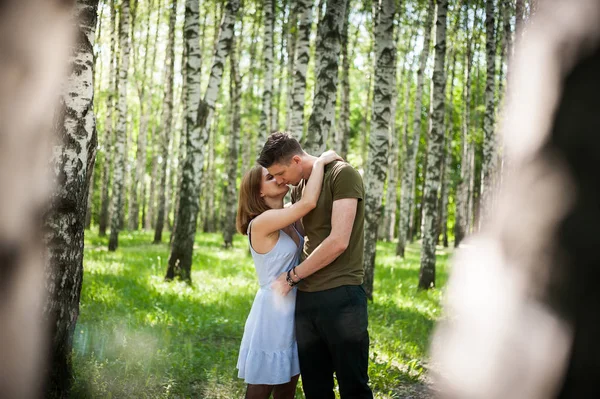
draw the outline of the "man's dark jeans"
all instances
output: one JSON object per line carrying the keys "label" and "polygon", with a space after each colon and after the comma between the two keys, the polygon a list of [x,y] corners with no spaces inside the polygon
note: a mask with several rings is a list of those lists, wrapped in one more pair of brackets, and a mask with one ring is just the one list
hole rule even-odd
{"label": "man's dark jeans", "polygon": [[335,397],[333,391],[334,384],[333,373],[336,373],[342,399],[359,398],[374,398],[368,384],[368,352],[369,346],[367,300],[363,286],[341,286],[331,289],[318,292],[297,292],[295,322],[303,389],[307,399],[326,399]]}

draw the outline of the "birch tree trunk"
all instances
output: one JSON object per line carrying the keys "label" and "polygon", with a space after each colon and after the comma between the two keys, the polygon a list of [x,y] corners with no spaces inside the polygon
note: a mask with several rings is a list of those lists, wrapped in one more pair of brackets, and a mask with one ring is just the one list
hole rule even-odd
{"label": "birch tree trunk", "polygon": [[423,35],[423,49],[420,56],[415,99],[413,122],[413,137],[411,142],[407,144],[402,179],[398,239],[397,255],[404,257],[404,255],[410,221],[410,215],[412,207],[415,180],[416,160],[421,133],[422,98],[423,94],[424,74],[429,56],[431,31],[435,9],[435,5],[433,0],[429,0],[428,12]]}
{"label": "birch tree trunk", "polygon": [[428,153],[427,168],[425,176],[425,187],[423,197],[422,241],[421,262],[419,281],[419,288],[428,289],[435,286],[436,259],[436,245],[438,240],[437,215],[437,206],[439,189],[441,181],[441,165],[443,160],[444,132],[443,126],[445,111],[445,98],[446,76],[445,68],[446,46],[446,28],[447,22],[448,0],[438,0],[437,5],[436,37],[433,79],[433,91],[432,124],[428,142]]}
{"label": "birch tree trunk", "polygon": [[493,206],[493,194],[495,190],[495,186],[497,169],[497,148],[494,122],[495,116],[495,95],[496,63],[496,49],[494,4],[494,0],[486,0],[486,71],[487,69],[485,92],[485,111],[483,127],[484,134],[481,185],[481,195],[479,219],[479,226],[488,219],[490,210]]}
{"label": "birch tree trunk", "polygon": [[373,80],[374,68],[372,60],[373,44],[375,40],[371,40],[369,46],[366,58],[365,67],[367,70],[366,74],[368,75],[367,90],[364,106],[362,112],[362,124],[361,131],[363,132],[361,142],[361,157],[363,170],[366,169],[366,165],[368,153],[368,136],[365,132],[370,131],[371,122],[370,124],[370,115],[368,111],[370,110],[372,105],[373,85]]}
{"label": "birch tree trunk", "polygon": [[[508,84],[503,83],[509,81],[510,70],[509,65],[513,57],[513,44],[511,20],[513,10],[512,5],[512,1],[508,0],[502,0],[502,22],[503,32],[501,44],[501,49],[502,53],[500,64],[501,71],[505,70],[506,72],[501,74],[499,81],[499,86],[498,90],[500,98],[498,102],[500,108],[499,119],[503,121],[508,99]],[[499,169],[497,186],[501,186],[506,174],[508,163],[506,156],[505,136],[503,134],[499,139],[502,143],[501,153],[499,155]],[[502,133],[502,128],[497,130]]]}
{"label": "birch tree trunk", "polygon": [[315,74],[316,80],[313,103],[313,110],[309,120],[305,150],[311,154],[319,154],[323,152],[331,129],[332,129],[335,117],[335,111],[338,77],[338,60],[340,51],[341,37],[345,14],[346,0],[327,0],[327,5],[325,15],[319,24],[316,42],[316,55]]}
{"label": "birch tree trunk", "polygon": [[[156,129],[152,129],[150,135],[152,168],[150,177],[149,189],[145,190],[147,185],[145,181],[143,183],[144,191],[143,200],[147,203],[145,208],[143,208],[142,222],[145,229],[151,229],[154,223],[155,195],[155,184],[157,172],[156,151]],[[149,130],[150,124],[150,116],[153,110],[152,94],[155,86],[152,79],[150,83],[150,89],[147,98],[147,110],[146,115],[141,116],[142,119],[140,123],[146,123],[146,129]],[[162,4],[162,0],[158,0],[158,7],[156,21],[155,20],[156,27],[152,43],[157,43],[158,39],[161,16]],[[153,71],[156,67],[156,45],[153,45],[151,67]]]}
{"label": "birch tree trunk", "polygon": [[524,16],[524,12],[525,8],[524,3],[525,0],[516,0],[515,5],[515,19],[516,23],[515,24],[516,40],[518,40],[522,37],[523,29],[524,21],[525,23]]}
{"label": "birch tree trunk", "polygon": [[166,58],[165,63],[167,67],[166,70],[165,95],[163,104],[162,121],[162,128],[160,138],[160,150],[159,154],[162,159],[162,162],[159,167],[157,209],[155,231],[153,243],[157,244],[162,242],[162,233],[164,226],[166,215],[167,176],[167,171],[169,164],[169,148],[171,140],[173,120],[174,73],[175,55],[175,26],[177,10],[177,0],[173,0],[169,20],[169,34],[166,52]]}
{"label": "birch tree trunk", "polygon": [[241,99],[240,90],[241,86],[240,79],[238,58],[236,52],[236,39],[234,34],[231,45],[230,68],[230,91],[231,113],[231,133],[229,143],[229,149],[227,165],[227,176],[226,199],[225,203],[226,211],[225,221],[223,230],[224,244],[225,248],[231,248],[233,245],[233,239],[236,229],[236,216],[237,194],[236,186],[237,182],[238,160],[238,153],[240,133],[240,105]]}
{"label": "birch tree trunk", "polygon": [[[456,69],[457,52],[452,49],[452,63],[450,81],[450,86],[448,98],[449,104],[446,105],[446,114],[444,122],[444,131],[447,132],[445,138],[445,158],[442,170],[441,206],[440,213],[441,213],[439,230],[442,235],[442,243],[445,248],[449,247],[448,236],[448,212],[449,196],[452,174],[452,143],[454,135],[454,128],[453,117],[454,113],[453,106],[454,81]],[[457,22],[454,32],[457,33],[458,25]],[[458,22],[460,19],[460,9],[457,18]]]}
{"label": "birch tree trunk", "polygon": [[289,132],[291,120],[291,112],[294,78],[294,74],[295,52],[298,35],[298,15],[299,17],[298,6],[299,0],[291,0],[289,7],[288,28],[286,45],[286,49],[288,57],[287,62],[287,81],[286,110],[285,114],[286,118],[285,123],[285,130]]}
{"label": "birch tree trunk", "polygon": [[[256,70],[255,66],[256,52],[256,39],[261,21],[261,14],[254,16],[250,47],[250,60],[247,73],[248,77],[247,89],[244,95],[244,108],[250,116],[255,114],[255,83]],[[253,150],[257,147],[256,128],[253,123],[248,123],[245,121],[243,125],[243,134],[245,144],[242,149],[242,171],[248,171],[255,161],[256,154]],[[247,118],[251,120],[255,118]]]}
{"label": "birch tree trunk", "polygon": [[[140,221],[139,216],[140,207],[139,205],[142,192],[142,187],[145,173],[146,159],[147,135],[147,130],[149,115],[148,109],[150,104],[147,98],[146,84],[147,80],[147,67],[148,61],[152,56],[152,64],[154,67],[154,59],[156,52],[156,41],[152,42],[152,51],[153,55],[149,57],[150,49],[150,29],[151,13],[152,3],[147,11],[147,25],[144,48],[145,50],[143,66],[141,73],[142,77],[141,81],[138,85],[138,94],[140,106],[140,122],[137,140],[136,159],[136,165],[134,177],[131,188],[131,196],[129,214],[130,217],[128,225],[130,230],[138,230]],[[139,47],[136,54],[135,50],[133,54],[139,62]]]}
{"label": "birch tree trunk", "polygon": [[[286,38],[286,30],[289,29],[289,16],[287,0],[282,0],[281,9],[281,20],[280,51],[280,56],[278,64],[279,70],[277,81],[277,89],[275,93],[275,101],[272,102],[271,123],[270,131],[278,131],[280,123],[279,124],[280,105],[284,84],[284,71],[286,68],[285,58]],[[274,21],[277,21],[277,16],[274,12]],[[284,23],[287,18],[288,23]]]}
{"label": "birch tree trunk", "polygon": [[396,44],[394,40],[394,30],[395,0],[381,0],[378,6],[377,17],[374,22],[375,28],[375,46],[376,62],[374,91],[376,95],[373,103],[372,124],[369,143],[369,160],[366,172],[365,198],[365,237],[364,264],[365,276],[363,284],[368,298],[373,300],[373,282],[378,228],[381,220],[381,204],[388,163],[389,131],[390,127],[392,98],[394,92],[396,68]]}
{"label": "birch tree trunk", "polygon": [[[173,233],[174,237],[172,243],[167,272],[165,278],[169,280],[178,277],[185,281],[191,281],[191,269],[194,239],[195,238],[200,201],[200,190],[203,178],[204,152],[218,94],[226,58],[229,53],[234,33],[234,27],[236,15],[239,8],[239,0],[231,0],[227,3],[221,24],[218,40],[216,44],[212,68],[204,99],[199,101],[196,121],[189,116],[194,113],[191,108],[187,120],[188,131],[187,136],[186,156],[183,170],[179,208],[176,210],[178,223]],[[191,50],[187,50],[189,59],[193,59]],[[188,80],[195,74],[188,70]],[[192,82],[188,81],[188,87],[192,86]]]}
{"label": "birch tree trunk", "polygon": [[[444,148],[445,153],[442,170],[442,182],[440,200],[440,222],[438,230],[442,237],[442,243],[445,248],[449,247],[448,236],[448,213],[449,195],[451,186],[453,153],[452,142],[454,138],[454,105],[453,105],[455,77],[457,60],[457,50],[452,46],[448,52],[448,59],[451,59],[450,74],[450,84],[447,96],[447,102],[445,108],[444,124],[445,140]],[[456,40],[461,22],[462,10],[462,1],[454,7],[455,18],[452,30],[453,37],[449,40]]]}
{"label": "birch tree trunk", "polygon": [[472,44],[476,23],[479,21],[476,15],[475,22],[469,33],[468,2],[466,6],[464,25],[467,37],[464,73],[465,73],[464,98],[464,109],[462,121],[461,148],[461,158],[460,179],[457,188],[457,195],[455,219],[455,241],[454,245],[456,249],[467,233],[468,225],[468,196],[470,161],[470,150],[469,136],[471,97],[471,72],[473,61],[473,48]]}
{"label": "birch tree trunk", "polygon": [[310,0],[297,0],[298,14],[300,16],[298,28],[298,37],[296,42],[294,68],[293,86],[288,129],[293,136],[298,140],[302,137],[304,125],[304,112],[306,85],[306,77],[310,55],[310,38],[312,23],[313,2]]}
{"label": "birch tree trunk", "polygon": [[[203,216],[204,220],[203,227],[203,232],[207,233],[211,233],[215,232],[216,211],[214,207],[215,194],[215,183],[216,175],[214,166],[215,154],[215,139],[217,132],[218,123],[214,123],[208,133],[207,159],[206,166],[203,173],[206,175],[203,192],[204,200],[204,209]],[[219,115],[215,113],[214,118],[215,122],[219,120]]]}
{"label": "birch tree trunk", "polygon": [[111,229],[108,247],[109,251],[115,251],[118,246],[118,236],[120,228],[120,222],[122,218],[124,201],[124,191],[125,151],[125,144],[127,137],[127,87],[130,49],[129,28],[130,24],[129,9],[129,0],[123,0],[120,7],[119,31],[120,59],[119,65],[117,111],[117,117],[114,153],[113,190],[111,204]]}
{"label": "birch tree trunk", "polygon": [[260,153],[265,142],[272,129],[272,102],[273,80],[273,37],[274,15],[273,11],[274,7],[273,0],[263,0],[263,21],[264,25],[263,48],[263,65],[264,77],[263,82],[262,105],[259,130],[260,134],[257,143],[257,153]]}
{"label": "birch tree trunk", "polygon": [[77,2],[76,17],[78,28],[77,40],[69,61],[72,67],[56,116],[56,128],[60,142],[53,148],[52,175],[57,184],[51,199],[51,207],[44,220],[47,263],[45,268],[47,300],[44,307],[44,312],[52,336],[46,397],[59,398],[68,396],[72,379],[72,342],[79,311],[79,305],[83,274],[84,226],[87,198],[96,154],[97,136],[93,106],[94,95],[93,72],[93,47],[97,15],[98,0],[82,0]]}
{"label": "birch tree trunk", "polygon": [[[406,156],[406,152],[409,145],[408,136],[410,122],[411,98],[410,93],[413,79],[412,76],[416,65],[417,57],[413,53],[410,65],[406,68],[406,72],[404,78],[404,111],[403,122],[402,143],[404,150],[403,155],[403,159],[399,159],[398,166],[398,176],[404,176],[404,169],[403,165],[405,164],[404,159]],[[404,251],[405,246],[403,241],[403,246],[399,246],[400,242],[399,240],[396,247],[396,255],[400,256],[401,255],[400,251]],[[399,216],[398,219],[398,234],[400,231],[402,220]],[[415,42],[411,39],[409,48],[413,48]],[[416,35],[412,35],[416,38]],[[408,64],[408,59],[406,61]]]}
{"label": "birch tree trunk", "polygon": [[335,130],[336,135],[334,149],[342,158],[346,159],[348,152],[350,129],[349,123],[350,115],[350,93],[349,72],[350,68],[348,31],[350,10],[351,10],[351,0],[348,0],[349,3],[346,9],[341,38],[341,49],[342,65],[340,87],[340,114],[337,128]]}
{"label": "birch tree trunk", "polygon": [[[392,241],[394,237],[396,211],[397,209],[397,195],[398,169],[400,153],[400,143],[396,128],[396,120],[398,93],[397,75],[399,71],[402,77],[404,73],[405,64],[403,61],[403,69],[395,72],[394,84],[392,96],[391,111],[390,134],[390,151],[391,155],[388,162],[388,167],[386,197],[382,227],[382,238],[386,241]],[[399,27],[396,38],[396,49],[400,44],[401,36]],[[409,47],[407,45],[406,49],[403,53],[401,60],[406,60]],[[408,42],[409,44],[412,40],[412,34]]]}
{"label": "birch tree trunk", "polygon": [[146,222],[146,229],[151,229],[155,224],[156,216],[156,182],[158,174],[158,167],[157,146],[156,142],[159,136],[159,130],[158,126],[155,126],[152,133],[152,145],[153,149],[152,154],[152,169],[150,179],[150,186],[148,200],[148,212]]}
{"label": "birch tree trunk", "polygon": [[99,216],[99,236],[106,236],[106,229],[108,224],[110,199],[109,193],[111,178],[111,172],[113,144],[113,121],[114,99],[114,94],[117,88],[116,69],[116,51],[115,47],[116,39],[116,11],[114,2],[110,2],[111,29],[110,38],[110,48],[111,60],[109,66],[109,88],[107,100],[107,106],[106,119],[104,125],[103,151],[104,155],[103,166],[101,196],[101,208]]}

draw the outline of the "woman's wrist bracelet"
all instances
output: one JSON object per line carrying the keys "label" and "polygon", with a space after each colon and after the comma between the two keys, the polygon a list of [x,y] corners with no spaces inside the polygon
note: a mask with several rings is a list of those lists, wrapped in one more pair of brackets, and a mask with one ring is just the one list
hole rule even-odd
{"label": "woman's wrist bracelet", "polygon": [[299,280],[297,282],[301,281],[303,278],[300,277],[296,272],[296,267],[293,267],[292,270],[293,275]]}
{"label": "woman's wrist bracelet", "polygon": [[286,279],[287,283],[290,287],[294,287],[292,286],[296,285],[296,282],[294,282],[290,275],[290,270],[288,270],[286,275]]}

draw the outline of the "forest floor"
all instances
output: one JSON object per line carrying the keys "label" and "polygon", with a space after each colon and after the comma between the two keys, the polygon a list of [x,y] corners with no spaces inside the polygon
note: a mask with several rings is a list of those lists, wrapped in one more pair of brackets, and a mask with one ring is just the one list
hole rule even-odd
{"label": "forest floor", "polygon": [[[245,386],[237,377],[236,362],[245,321],[258,287],[252,262],[244,237],[236,235],[233,250],[223,250],[221,234],[197,234],[194,254],[191,286],[181,282],[164,282],[168,253],[168,233],[163,236],[164,244],[152,245],[153,232],[121,232],[118,251],[110,253],[107,249],[107,237],[98,237],[96,232],[86,231],[84,274],[79,318],[74,339],[74,359],[75,381],[71,397],[101,398],[242,398]],[[369,302],[369,329],[371,341],[369,373],[375,399],[404,398],[421,399],[430,398],[425,377],[427,349],[435,321],[440,315],[440,300],[447,277],[448,251],[438,248],[437,275],[437,290],[417,291],[420,249],[416,243],[408,247],[405,260],[395,256],[395,243],[379,242],[377,249],[373,302]],[[304,398],[299,384],[296,397]]]}

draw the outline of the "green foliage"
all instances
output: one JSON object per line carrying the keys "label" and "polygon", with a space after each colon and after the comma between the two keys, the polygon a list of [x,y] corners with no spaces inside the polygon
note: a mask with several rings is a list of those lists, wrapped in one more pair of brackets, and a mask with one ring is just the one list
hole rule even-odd
{"label": "green foliage", "polygon": [[[245,322],[258,286],[252,262],[243,236],[235,235],[233,250],[222,250],[220,234],[197,234],[191,286],[181,282],[165,283],[163,279],[168,251],[167,245],[151,245],[151,232],[133,233],[121,232],[119,251],[112,253],[107,251],[106,239],[91,233],[86,237],[83,286],[79,319],[74,338],[74,359],[75,381],[72,397],[127,398],[175,398],[192,397],[225,398],[242,397],[246,385],[237,378],[236,362]],[[417,292],[419,260],[419,247],[409,246],[405,261],[394,257],[394,243],[379,243],[375,281],[375,300],[369,304],[371,345],[370,377],[376,398],[398,398],[402,389],[420,381],[426,366],[426,350],[434,322],[440,315],[440,290]],[[440,251],[438,259],[438,287],[445,285],[447,254]],[[299,385],[297,397],[303,398]]]}

